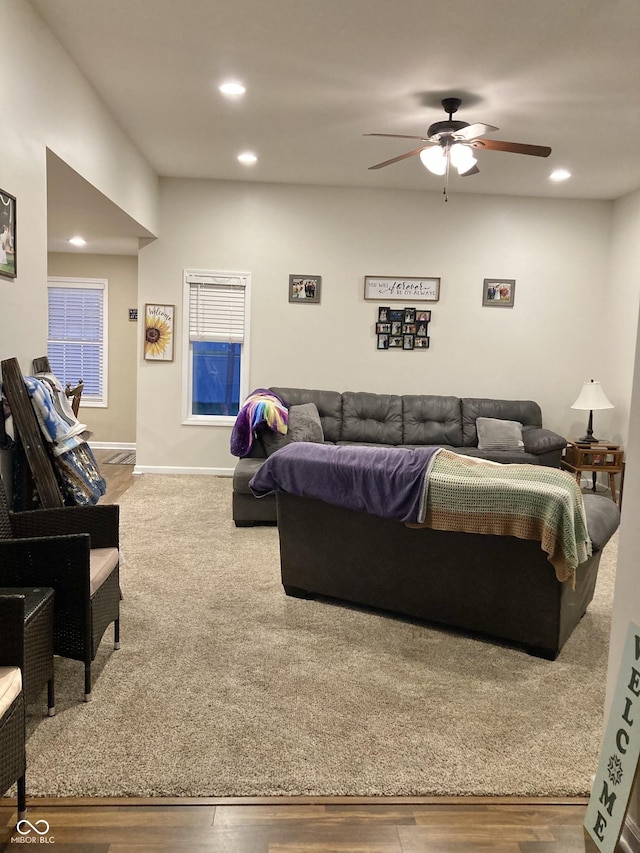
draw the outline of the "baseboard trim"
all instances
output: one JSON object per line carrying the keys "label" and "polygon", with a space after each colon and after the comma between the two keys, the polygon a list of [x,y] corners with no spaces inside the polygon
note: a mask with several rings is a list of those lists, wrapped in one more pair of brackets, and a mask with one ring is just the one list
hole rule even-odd
{"label": "baseboard trim", "polygon": [[179,475],[197,475],[227,477],[233,477],[233,469],[229,468],[180,467],[166,466],[156,466],[140,465],[136,464],[133,472],[134,476],[140,474],[156,474]]}
{"label": "baseboard trim", "polygon": [[90,440],[89,443],[92,449],[122,451],[128,450],[131,451],[136,451],[136,442],[101,442]]}

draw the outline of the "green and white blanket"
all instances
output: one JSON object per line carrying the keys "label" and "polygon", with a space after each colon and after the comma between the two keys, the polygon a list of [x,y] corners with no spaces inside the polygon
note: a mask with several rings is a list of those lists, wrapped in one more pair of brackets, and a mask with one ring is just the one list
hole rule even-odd
{"label": "green and white blanket", "polygon": [[442,530],[510,536],[538,541],[554,567],[558,580],[574,584],[576,568],[591,555],[591,542],[588,534],[583,500],[580,488],[571,474],[554,468],[527,464],[502,464],[460,455],[441,449],[433,462],[428,483],[426,517],[421,526]]}

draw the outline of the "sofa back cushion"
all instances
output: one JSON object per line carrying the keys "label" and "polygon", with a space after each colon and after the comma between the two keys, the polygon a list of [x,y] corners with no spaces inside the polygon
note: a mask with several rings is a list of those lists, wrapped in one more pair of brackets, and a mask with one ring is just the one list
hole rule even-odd
{"label": "sofa back cushion", "polygon": [[362,392],[344,392],[343,396],[343,425],[341,437],[343,441],[395,445],[401,445],[403,440],[402,417],[402,401],[400,396]]}
{"label": "sofa back cushion", "polygon": [[403,422],[404,427],[403,438],[403,443],[410,445],[446,445],[456,447],[462,446],[462,424],[460,404],[459,398],[451,396],[421,395],[403,395],[402,400]]}
{"label": "sofa back cushion", "polygon": [[475,447],[478,443],[476,420],[480,417],[515,421],[522,424],[523,434],[527,429],[541,428],[542,424],[541,410],[538,404],[533,401],[516,401],[476,398],[461,398],[463,441],[461,446]]}
{"label": "sofa back cushion", "polygon": [[336,442],[341,439],[342,413],[342,396],[340,392],[299,388],[271,387],[270,390],[275,393],[290,406],[303,404],[311,402],[315,404],[319,413],[324,435],[325,441]]}

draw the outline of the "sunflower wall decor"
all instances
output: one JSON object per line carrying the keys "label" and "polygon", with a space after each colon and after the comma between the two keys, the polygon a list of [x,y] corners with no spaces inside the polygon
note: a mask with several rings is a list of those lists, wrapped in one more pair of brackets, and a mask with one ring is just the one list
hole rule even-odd
{"label": "sunflower wall decor", "polygon": [[145,304],[144,338],[144,360],[161,361],[173,361],[174,345],[174,315],[175,305]]}

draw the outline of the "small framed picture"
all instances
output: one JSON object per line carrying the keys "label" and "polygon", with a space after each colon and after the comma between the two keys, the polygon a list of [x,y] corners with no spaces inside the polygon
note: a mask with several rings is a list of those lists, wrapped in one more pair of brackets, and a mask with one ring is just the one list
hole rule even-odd
{"label": "small framed picture", "polygon": [[320,303],[321,276],[301,275],[289,275],[289,302],[296,303],[316,304]]}
{"label": "small framed picture", "polygon": [[391,334],[394,335],[400,335],[401,333],[402,323],[399,321],[395,321],[391,323]]}
{"label": "small framed picture", "polygon": [[415,348],[425,349],[429,348],[430,341],[430,337],[420,337],[416,336],[415,341]]}
{"label": "small framed picture", "polygon": [[13,279],[17,277],[16,218],[16,198],[3,190],[0,190],[0,276]]}
{"label": "small framed picture", "polygon": [[416,319],[416,309],[412,307],[405,307],[404,312],[404,323],[414,323]]}
{"label": "small framed picture", "polygon": [[376,325],[376,334],[389,334],[391,331],[391,324],[387,322],[377,322]]}
{"label": "small framed picture", "polygon": [[483,298],[482,302],[483,306],[496,307],[514,307],[514,302],[515,286],[516,282],[512,279],[487,279],[485,278],[483,282]]}
{"label": "small framed picture", "polygon": [[402,309],[393,309],[393,307],[390,311],[390,320],[393,322],[402,322],[404,317],[404,313]]}
{"label": "small framed picture", "polygon": [[384,350],[388,349],[389,345],[389,334],[378,334],[377,339],[377,350]]}
{"label": "small framed picture", "polygon": [[402,335],[392,335],[389,339],[389,348],[403,348],[403,339]]}
{"label": "small framed picture", "polygon": [[402,327],[402,333],[405,334],[415,334],[416,332],[416,325],[413,323],[405,323]]}
{"label": "small framed picture", "polygon": [[416,321],[420,322],[424,322],[428,323],[431,319],[431,310],[425,311],[416,311]]}
{"label": "small framed picture", "polygon": [[418,322],[415,327],[416,330],[415,333],[418,338],[422,337],[423,338],[427,336],[428,327],[428,323],[424,322]]}
{"label": "small framed picture", "polygon": [[388,322],[390,319],[390,307],[379,307],[378,312],[378,322]]}
{"label": "small framed picture", "polygon": [[414,335],[410,334],[403,334],[403,350],[414,350]]}

